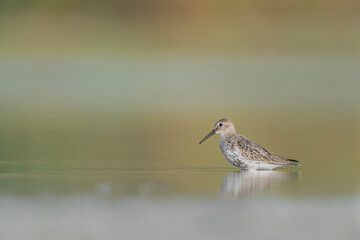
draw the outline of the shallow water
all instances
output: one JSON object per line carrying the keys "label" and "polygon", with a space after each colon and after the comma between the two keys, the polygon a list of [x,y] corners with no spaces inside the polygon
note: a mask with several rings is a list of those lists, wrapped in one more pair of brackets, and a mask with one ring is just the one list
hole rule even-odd
{"label": "shallow water", "polygon": [[[157,239],[211,239],[243,237],[247,239],[311,239],[359,239],[360,227],[360,173],[358,82],[360,74],[356,61],[311,61],[190,62],[183,61],[127,63],[121,62],[66,62],[40,63],[2,62],[0,98],[0,239],[141,239],[145,237]],[[271,171],[241,171],[229,165],[223,157],[217,145],[217,136],[209,139],[202,145],[197,144],[211,129],[215,121],[223,117],[231,118],[239,132],[281,155],[300,160],[302,167],[284,167]],[[217,92],[221,77],[221,91]]]}
{"label": "shallow water", "polygon": [[318,171],[304,174],[305,170],[253,171],[241,171],[230,169],[157,169],[107,170],[75,170],[47,171],[42,173],[12,174],[2,174],[0,180],[0,210],[0,233],[1,239],[120,239],[140,239],[146,237],[152,239],[181,239],[185,237],[200,239],[217,239],[227,237],[246,237],[246,239],[288,239],[290,235],[292,239],[358,239],[360,235],[360,210],[358,184],[357,178],[348,173],[334,172],[327,175]]}
{"label": "shallow water", "polygon": [[356,196],[359,192],[359,176],[358,171],[322,171],[309,171],[295,168],[272,171],[242,171],[231,168],[223,169],[132,169],[84,170],[64,169],[57,171],[44,171],[37,173],[2,173],[0,179],[0,192],[2,196],[38,199],[55,199],[59,197],[67,197],[83,195],[108,201],[127,198],[152,198],[159,199],[190,198],[227,199],[244,199],[273,197],[282,198],[323,198]]}

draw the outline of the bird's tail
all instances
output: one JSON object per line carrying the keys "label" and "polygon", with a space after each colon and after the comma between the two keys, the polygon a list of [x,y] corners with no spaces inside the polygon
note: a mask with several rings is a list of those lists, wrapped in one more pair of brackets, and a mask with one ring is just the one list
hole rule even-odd
{"label": "bird's tail", "polygon": [[301,166],[301,165],[298,160],[291,159],[287,159],[288,163],[288,165],[292,165]]}

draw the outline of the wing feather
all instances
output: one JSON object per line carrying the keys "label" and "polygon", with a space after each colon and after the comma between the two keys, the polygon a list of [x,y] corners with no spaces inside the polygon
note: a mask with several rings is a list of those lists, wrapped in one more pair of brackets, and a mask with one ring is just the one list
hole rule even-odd
{"label": "wing feather", "polygon": [[241,135],[237,138],[236,144],[240,147],[242,151],[242,155],[247,158],[254,161],[265,162],[273,164],[285,165],[289,164],[289,160],[287,158],[283,157],[271,152],[264,147],[249,139]]}

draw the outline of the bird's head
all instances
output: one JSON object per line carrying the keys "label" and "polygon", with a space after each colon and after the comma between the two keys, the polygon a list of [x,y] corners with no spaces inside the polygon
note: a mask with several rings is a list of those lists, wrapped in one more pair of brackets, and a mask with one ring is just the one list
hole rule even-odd
{"label": "bird's head", "polygon": [[217,121],[212,131],[201,140],[199,144],[200,144],[215,134],[219,134],[223,135],[224,134],[236,132],[233,123],[228,119],[222,119],[218,121]]}

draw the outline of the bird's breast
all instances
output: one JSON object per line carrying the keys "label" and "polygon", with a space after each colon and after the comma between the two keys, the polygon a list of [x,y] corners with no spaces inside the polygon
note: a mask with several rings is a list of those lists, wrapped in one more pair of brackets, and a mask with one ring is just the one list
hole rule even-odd
{"label": "bird's breast", "polygon": [[223,154],[229,163],[233,164],[234,166],[234,162],[242,158],[242,156],[241,149],[231,144],[231,142],[223,141],[219,141],[219,146]]}

